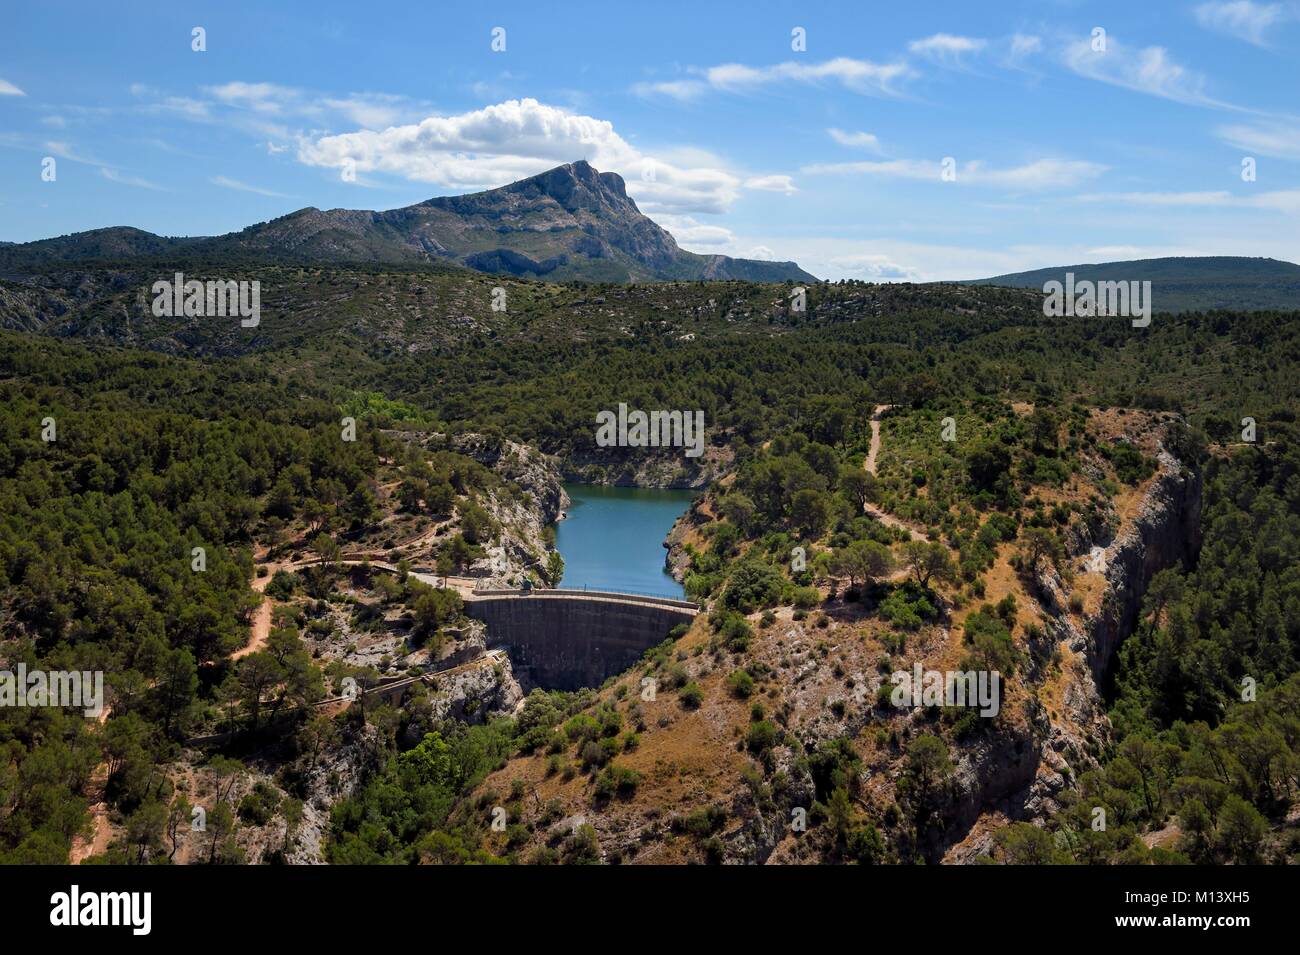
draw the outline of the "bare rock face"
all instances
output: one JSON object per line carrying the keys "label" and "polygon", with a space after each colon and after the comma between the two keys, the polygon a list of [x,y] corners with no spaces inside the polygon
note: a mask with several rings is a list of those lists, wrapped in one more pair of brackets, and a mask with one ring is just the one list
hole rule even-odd
{"label": "bare rock face", "polygon": [[324,848],[328,839],[331,809],[334,804],[355,794],[368,774],[378,765],[382,747],[377,730],[372,726],[347,729],[340,745],[326,748],[318,761],[306,773],[307,794],[303,801],[303,817],[287,847],[285,861],[290,864],[321,864],[325,863]]}
{"label": "bare rock face", "polygon": [[1107,595],[1100,614],[1088,621],[1088,638],[1080,649],[1086,652],[1096,680],[1100,683],[1122,638],[1133,629],[1149,580],[1160,570],[1177,564],[1199,547],[1199,525],[1202,502],[1202,475],[1188,470],[1166,450],[1158,458],[1160,468],[1157,478],[1143,500],[1137,518],[1105,551]]}
{"label": "bare rock face", "polygon": [[563,471],[580,483],[682,489],[702,489],[721,479],[732,466],[733,455],[729,447],[706,445],[705,453],[697,458],[686,457],[681,448],[615,448],[574,451],[563,460]]}
{"label": "bare rock face", "polygon": [[492,469],[504,478],[517,484],[530,495],[543,525],[553,523],[570,504],[559,470],[550,458],[532,446],[472,433],[456,436],[451,443],[451,449],[467,456]]}
{"label": "bare rock face", "polygon": [[435,678],[437,688],[430,694],[430,712],[433,721],[452,720],[468,723],[483,723],[493,716],[510,715],[524,698],[521,686],[514,677],[508,657],[503,654],[493,662],[485,662],[481,665],[460,667],[449,673],[438,674]]}
{"label": "bare rock face", "polygon": [[[1037,581],[1045,645],[1069,648],[1061,663],[1065,673],[1062,695],[1052,712],[1031,698],[1024,703],[1024,721],[952,754],[956,765],[946,816],[946,832],[930,849],[949,863],[971,862],[990,851],[994,829],[980,826],[977,821],[989,812],[1006,820],[1042,822],[1060,809],[1059,796],[1083,773],[1099,767],[1098,758],[1112,731],[1100,692],[1121,642],[1134,628],[1152,576],[1192,555],[1198,545],[1202,477],[1164,450],[1158,456],[1159,470],[1139,506],[1137,517],[1104,547],[1106,587],[1100,609],[1077,622],[1068,612],[1060,578],[1052,569],[1041,572]],[[1109,536],[1110,521],[1102,514],[1097,526],[1072,545],[1085,553]]]}
{"label": "bare rock face", "polygon": [[481,503],[502,528],[499,538],[486,546],[486,556],[472,565],[469,572],[489,585],[516,586],[527,576],[543,578],[550,548],[544,533],[545,527],[556,521],[570,503],[559,473],[550,458],[531,446],[477,434],[456,436],[451,442],[451,449],[473,458],[523,490],[523,496],[493,495]]}
{"label": "bare rock face", "polygon": [[471,458],[519,488],[498,487],[477,501],[500,526],[500,536],[484,545],[485,554],[468,568],[468,574],[491,586],[518,586],[524,576],[544,579],[551,547],[544,529],[556,521],[570,504],[560,473],[551,458],[531,446],[492,436],[473,433],[449,436],[440,433],[406,431],[394,433],[406,440],[430,450],[450,450]]}

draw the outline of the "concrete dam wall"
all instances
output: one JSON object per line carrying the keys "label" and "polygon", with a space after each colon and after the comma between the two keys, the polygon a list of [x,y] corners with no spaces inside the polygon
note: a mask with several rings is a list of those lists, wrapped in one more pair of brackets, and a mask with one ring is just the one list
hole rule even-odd
{"label": "concrete dam wall", "polygon": [[465,613],[487,624],[489,644],[507,648],[514,673],[525,689],[535,688],[569,690],[599,685],[608,677],[623,671],[640,659],[645,650],[662,642],[674,626],[691,621],[698,611],[687,602],[579,592],[535,591],[528,596],[515,593],[477,594],[465,603]]}

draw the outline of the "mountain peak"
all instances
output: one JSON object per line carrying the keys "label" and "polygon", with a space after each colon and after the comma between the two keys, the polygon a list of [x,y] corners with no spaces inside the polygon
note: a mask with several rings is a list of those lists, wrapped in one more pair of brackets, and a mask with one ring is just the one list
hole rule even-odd
{"label": "mountain peak", "polygon": [[600,173],[584,159],[561,165],[536,175],[488,192],[503,191],[519,194],[538,192],[550,197],[569,211],[584,209],[595,211],[604,206],[639,214],[637,207],[627,194],[623,178],[615,173]]}
{"label": "mountain peak", "polygon": [[31,244],[41,248],[8,247],[0,264],[33,257],[127,258],[147,254],[173,254],[183,250],[207,257],[305,262],[367,262],[455,264],[486,272],[536,278],[606,282],[724,279],[816,281],[794,263],[755,261],[684,251],[671,235],[638,209],[619,174],[599,171],[582,158],[497,188],[465,195],[430,199],[412,206],[383,211],[305,208],[227,235],[202,239],[171,240],[123,229],[106,231],[108,236],[88,234]]}

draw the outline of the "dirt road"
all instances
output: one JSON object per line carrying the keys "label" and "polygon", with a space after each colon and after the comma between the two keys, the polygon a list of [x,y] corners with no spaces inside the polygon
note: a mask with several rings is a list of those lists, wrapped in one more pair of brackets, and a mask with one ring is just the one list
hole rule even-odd
{"label": "dirt road", "polygon": [[[881,442],[881,421],[885,412],[893,407],[890,405],[876,405],[871,420],[871,439],[868,453],[864,462],[864,469],[874,476],[877,472],[877,458]],[[864,509],[868,514],[886,526],[906,532],[913,540],[928,541],[927,535],[918,529],[900,519],[888,514],[872,503],[866,503]]]}

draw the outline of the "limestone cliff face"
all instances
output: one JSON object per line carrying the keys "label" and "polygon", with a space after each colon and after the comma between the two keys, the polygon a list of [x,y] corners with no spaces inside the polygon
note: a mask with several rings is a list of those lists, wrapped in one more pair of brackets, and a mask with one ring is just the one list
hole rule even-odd
{"label": "limestone cliff face", "polygon": [[956,757],[957,768],[942,851],[945,862],[968,862],[987,851],[992,839],[992,829],[971,828],[984,812],[998,812],[1012,820],[1040,822],[1059,809],[1057,796],[1084,772],[1095,768],[1112,731],[1100,696],[1120,645],[1134,627],[1152,576],[1193,556],[1199,544],[1199,524],[1202,502],[1202,476],[1163,450],[1158,457],[1159,469],[1133,517],[1112,539],[1107,521],[1085,530],[1073,540],[1073,556],[1097,560],[1097,547],[1105,564],[1105,588],[1099,609],[1076,620],[1068,611],[1060,578],[1053,569],[1039,574],[1038,585],[1045,647],[1069,649],[1062,661],[1064,676],[1058,705],[1050,708],[1031,698],[1024,702],[1024,723],[1017,729],[1008,729]]}
{"label": "limestone cliff face", "polygon": [[537,521],[542,525],[553,523],[570,502],[563,488],[559,470],[550,458],[532,446],[472,433],[457,436],[451,439],[451,449],[472,458],[518,485],[529,494],[535,507]]}
{"label": "limestone cliff face", "polygon": [[1202,502],[1202,481],[1200,473],[1191,471],[1166,451],[1159,456],[1160,470],[1154,483],[1144,498],[1137,517],[1105,550],[1107,592],[1101,613],[1088,620],[1088,636],[1072,648],[1086,654],[1097,682],[1102,681],[1121,640],[1131,631],[1136,621],[1147,586],[1155,573],[1192,556],[1199,547],[1199,527]]}
{"label": "limestone cliff face", "polygon": [[482,578],[485,585],[516,586],[525,576],[545,583],[548,555],[552,549],[545,539],[544,528],[558,519],[570,502],[561,482],[560,475],[548,458],[532,447],[507,441],[488,441],[478,435],[468,435],[455,441],[456,450],[473,457],[525,491],[523,498],[495,495],[482,503],[502,528],[499,538],[485,546],[486,556],[472,565],[469,573]]}
{"label": "limestone cliff face", "polygon": [[430,717],[433,721],[452,720],[469,723],[483,723],[496,716],[510,716],[523,698],[523,690],[513,674],[511,662],[507,656],[503,655],[474,666],[465,666],[437,675],[429,700]]}
{"label": "limestone cliff face", "polygon": [[565,457],[562,464],[566,477],[578,483],[678,489],[699,489],[707,487],[721,478],[731,468],[733,456],[729,448],[706,445],[705,453],[697,458],[686,457],[681,448],[614,448],[572,452]]}
{"label": "limestone cliff face", "polygon": [[709,516],[706,510],[708,504],[707,495],[700,495],[693,500],[691,506],[673,523],[664,545],[667,551],[665,558],[665,568],[672,577],[680,583],[684,582],[686,574],[690,568],[690,556],[686,547],[693,533],[698,533],[698,529],[708,521]]}
{"label": "limestone cliff face", "polygon": [[484,545],[485,554],[468,568],[468,575],[479,579],[487,586],[517,586],[526,575],[543,581],[551,547],[544,529],[557,520],[570,503],[563,486],[561,475],[553,460],[534,447],[503,439],[474,433],[450,436],[426,432],[397,432],[400,436],[430,450],[450,450],[471,458],[518,487],[522,494],[501,488],[481,497],[479,503],[500,526],[501,532],[497,539]]}

